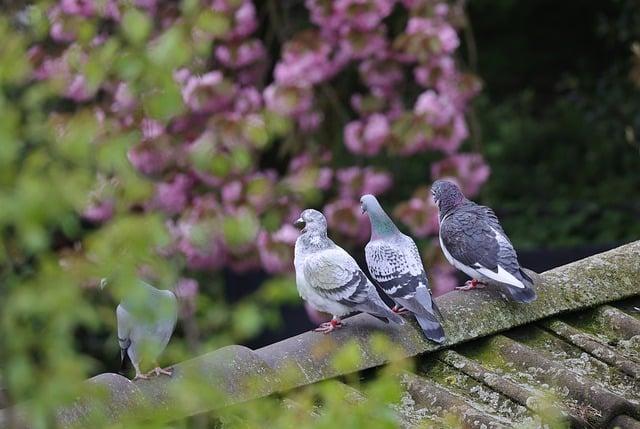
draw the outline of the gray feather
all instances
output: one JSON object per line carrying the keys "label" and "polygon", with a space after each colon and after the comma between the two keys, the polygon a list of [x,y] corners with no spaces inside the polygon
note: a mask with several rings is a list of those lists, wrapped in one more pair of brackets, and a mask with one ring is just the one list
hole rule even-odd
{"label": "gray feather", "polygon": [[296,270],[296,282],[301,297],[318,310],[326,312],[339,317],[355,311],[360,311],[391,320],[400,324],[404,323],[403,319],[391,311],[384,303],[378,294],[375,288],[353,258],[344,250],[326,236],[326,222],[322,214],[314,210],[304,210],[303,217],[307,223],[306,229],[296,242],[294,263]]}
{"label": "gray feather", "polygon": [[427,276],[415,242],[409,237],[402,233],[398,229],[382,208],[375,197],[368,195],[361,198],[364,211],[368,214],[372,227],[372,238],[365,248],[365,254],[368,267],[373,278],[379,284],[383,291],[397,303],[410,311],[415,315],[425,334],[429,339],[440,342],[444,341],[444,332],[436,316],[437,310],[431,296]]}

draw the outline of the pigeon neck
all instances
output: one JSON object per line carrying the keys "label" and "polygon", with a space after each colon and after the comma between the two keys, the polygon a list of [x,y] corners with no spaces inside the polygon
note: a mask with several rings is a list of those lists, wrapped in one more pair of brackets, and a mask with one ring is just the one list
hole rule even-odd
{"label": "pigeon neck", "polygon": [[447,215],[459,208],[466,205],[471,202],[464,198],[460,200],[446,202],[440,205],[440,220],[444,219]]}
{"label": "pigeon neck", "polygon": [[304,246],[310,249],[317,250],[326,248],[330,247],[332,242],[328,238],[326,230],[311,230],[304,233],[299,237]]}
{"label": "pigeon neck", "polygon": [[396,226],[387,214],[386,214],[382,208],[376,208],[378,209],[368,211],[371,225],[371,237],[374,239],[391,235],[393,235],[399,232],[398,228]]}

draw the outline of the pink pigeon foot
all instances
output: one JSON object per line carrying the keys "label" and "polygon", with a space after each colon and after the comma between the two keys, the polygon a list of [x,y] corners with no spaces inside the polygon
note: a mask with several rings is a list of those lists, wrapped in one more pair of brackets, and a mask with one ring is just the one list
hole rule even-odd
{"label": "pink pigeon foot", "polygon": [[341,321],[337,318],[333,318],[331,321],[323,323],[317,328],[313,331],[317,332],[321,332],[325,334],[327,334],[342,327],[343,326]]}
{"label": "pink pigeon foot", "polygon": [[486,283],[476,279],[472,279],[465,282],[465,286],[460,286],[455,288],[456,290],[469,291],[467,290],[477,289],[481,289],[485,287]]}
{"label": "pink pigeon foot", "polygon": [[401,315],[407,314],[410,312],[405,308],[396,304],[391,310],[395,313]]}

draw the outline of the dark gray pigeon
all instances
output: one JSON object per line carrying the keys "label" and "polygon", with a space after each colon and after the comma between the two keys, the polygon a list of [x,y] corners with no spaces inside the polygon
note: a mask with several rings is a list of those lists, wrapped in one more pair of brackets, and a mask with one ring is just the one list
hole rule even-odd
{"label": "dark gray pigeon", "polygon": [[466,285],[456,289],[467,290],[490,284],[498,287],[500,291],[514,301],[524,303],[533,302],[536,298],[533,281],[521,268],[515,251],[492,209],[479,205],[466,199],[457,185],[449,181],[438,180],[431,186],[434,200],[439,209],[440,233],[440,245],[445,256],[451,264],[472,278]]}
{"label": "dark gray pigeon", "polygon": [[371,238],[365,249],[365,254],[368,267],[372,277],[389,297],[393,299],[396,304],[393,310],[397,312],[408,311],[413,313],[427,338],[438,343],[444,342],[445,334],[436,314],[441,314],[432,299],[425,270],[415,242],[411,238],[400,231],[386,213],[373,195],[364,195],[360,200],[363,213],[367,213],[371,223]]}
{"label": "dark gray pigeon", "polygon": [[[128,356],[135,370],[135,379],[147,379],[150,374],[161,375],[159,374],[172,375],[171,370],[160,368],[157,363],[157,359],[169,342],[177,322],[178,308],[177,300],[173,292],[169,290],[160,290],[143,281],[139,280],[117,307],[116,311],[117,319],[118,339],[121,351],[121,362],[124,367],[125,356]],[[155,365],[154,369],[144,375],[140,369],[142,363]],[[106,282],[102,281],[102,288]]]}
{"label": "dark gray pigeon", "polygon": [[332,321],[321,324],[315,331],[328,333],[342,326],[341,317],[356,311],[365,312],[382,319],[387,319],[400,324],[404,323],[403,319],[389,309],[379,295],[373,285],[352,257],[344,250],[327,237],[327,223],[323,214],[311,208],[303,211],[295,225],[302,228],[302,233],[296,241],[294,263],[295,267],[297,288],[301,297],[316,309],[333,315]]}

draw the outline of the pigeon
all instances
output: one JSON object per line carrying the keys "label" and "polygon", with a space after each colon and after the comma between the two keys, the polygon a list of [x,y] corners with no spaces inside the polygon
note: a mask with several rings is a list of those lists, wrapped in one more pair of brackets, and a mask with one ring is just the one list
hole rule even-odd
{"label": "pigeon", "polygon": [[441,343],[445,341],[445,334],[436,314],[440,317],[440,312],[432,298],[425,270],[417,247],[413,239],[401,232],[382,208],[375,196],[371,195],[365,195],[360,198],[362,212],[368,215],[371,225],[371,238],[365,249],[366,262],[372,277],[382,289],[396,304],[393,310],[399,313],[408,311],[414,314],[426,337],[434,342]]}
{"label": "pigeon", "polygon": [[473,278],[464,285],[455,289],[466,290],[483,287],[488,284],[496,286],[504,296],[516,302],[529,303],[537,299],[532,279],[523,270],[518,261],[516,253],[492,209],[477,204],[465,198],[458,186],[452,182],[438,179],[432,186],[432,194],[439,211],[439,236],[441,248],[446,258],[452,265]]}
{"label": "pigeon", "polygon": [[403,319],[389,309],[378,294],[374,286],[360,268],[355,260],[343,249],[335,244],[327,235],[327,225],[325,217],[318,210],[308,209],[302,212],[301,217],[293,224],[302,229],[301,234],[296,241],[294,261],[297,288],[301,298],[317,310],[331,314],[333,317],[330,322],[323,323],[315,330],[326,334],[342,327],[341,317],[356,311],[364,312],[386,321],[390,320],[399,324],[404,324]]}
{"label": "pigeon", "polygon": [[[143,281],[139,280],[128,296],[123,299],[116,309],[118,336],[118,340],[121,351],[121,363],[124,368],[125,357],[128,356],[135,370],[135,379],[148,379],[151,374],[159,375],[163,374],[171,376],[173,371],[158,366],[157,359],[168,343],[176,325],[178,313],[178,304],[175,294],[169,290],[160,290]],[[141,373],[140,366],[143,361],[147,363],[153,363],[156,367],[147,374]]]}

